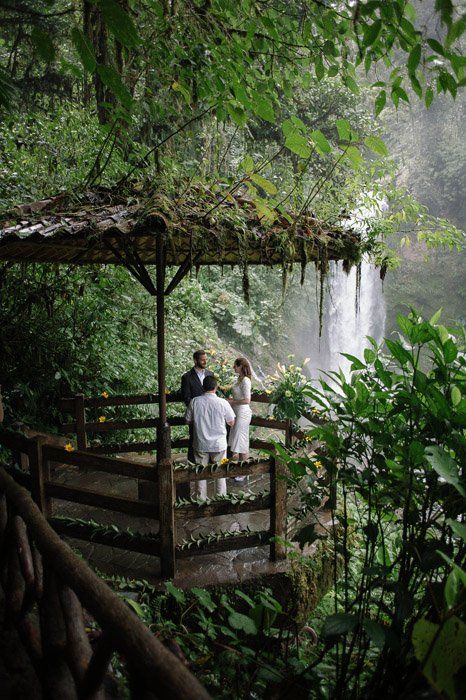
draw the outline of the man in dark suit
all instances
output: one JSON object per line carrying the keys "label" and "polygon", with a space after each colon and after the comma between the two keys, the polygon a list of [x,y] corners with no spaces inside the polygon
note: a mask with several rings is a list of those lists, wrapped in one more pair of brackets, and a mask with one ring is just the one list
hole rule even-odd
{"label": "man in dark suit", "polygon": [[[199,349],[193,353],[194,366],[182,376],[181,385],[181,393],[184,404],[188,407],[190,402],[193,398],[204,394],[203,381],[206,376],[213,376],[212,372],[206,368],[207,362],[207,355],[205,350]],[[188,459],[191,462],[195,462],[193,446],[193,441],[194,435],[192,425],[190,425],[189,434]]]}

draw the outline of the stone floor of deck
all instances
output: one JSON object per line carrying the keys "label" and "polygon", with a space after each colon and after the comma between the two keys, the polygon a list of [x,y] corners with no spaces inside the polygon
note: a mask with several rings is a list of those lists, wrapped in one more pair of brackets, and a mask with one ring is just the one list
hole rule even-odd
{"label": "stone floor of deck", "polygon": [[[256,577],[283,573],[288,567],[287,561],[271,562],[269,558],[269,545],[251,548],[184,557],[177,560],[174,583],[182,587],[202,586],[237,583]],[[105,574],[115,574],[137,579],[145,579],[153,583],[160,582],[160,563],[157,557],[68,538],[73,547],[78,550],[93,567]],[[235,531],[248,528],[253,531],[268,530],[270,521],[269,510],[187,520],[177,519],[177,544],[193,536],[223,530]],[[136,498],[138,489],[136,480],[94,471],[80,471],[73,467],[62,465],[55,471],[54,481],[70,486],[78,486],[103,494]],[[122,529],[128,528],[145,534],[158,532],[158,521],[150,519],[137,517],[76,503],[54,500],[53,515],[94,521],[104,525],[115,525]],[[231,479],[226,480],[228,493],[246,491],[258,492],[268,490],[269,478],[266,474],[248,478],[248,482],[239,483]],[[208,481],[208,495],[213,496],[214,481]],[[138,460],[150,462],[154,457],[137,455]]]}

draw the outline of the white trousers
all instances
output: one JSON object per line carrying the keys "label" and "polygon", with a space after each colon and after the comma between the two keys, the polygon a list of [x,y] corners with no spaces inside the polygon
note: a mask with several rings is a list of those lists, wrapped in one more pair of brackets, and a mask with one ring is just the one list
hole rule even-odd
{"label": "white trousers", "polygon": [[[204,466],[208,466],[209,463],[217,463],[226,457],[226,450],[217,453],[201,452],[194,450],[195,462]],[[202,499],[207,499],[207,480],[195,481],[194,491],[194,495]],[[227,491],[225,478],[215,479],[214,482],[215,493],[218,495],[226,495]]]}

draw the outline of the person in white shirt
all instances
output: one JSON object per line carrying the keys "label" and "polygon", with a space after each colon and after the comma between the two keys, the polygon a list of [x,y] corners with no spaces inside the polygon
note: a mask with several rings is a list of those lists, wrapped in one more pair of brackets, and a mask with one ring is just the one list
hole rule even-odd
{"label": "person in white shirt", "polygon": [[[185,417],[186,422],[194,426],[194,454],[196,463],[206,466],[210,463],[217,463],[226,458],[227,444],[227,432],[226,425],[233,426],[235,421],[235,414],[228,401],[219,397],[215,394],[218,384],[214,376],[206,376],[203,382],[204,395],[192,398],[187,410]],[[196,481],[195,495],[205,499],[207,495],[207,481]],[[218,494],[226,495],[226,479],[216,479],[214,483]]]}

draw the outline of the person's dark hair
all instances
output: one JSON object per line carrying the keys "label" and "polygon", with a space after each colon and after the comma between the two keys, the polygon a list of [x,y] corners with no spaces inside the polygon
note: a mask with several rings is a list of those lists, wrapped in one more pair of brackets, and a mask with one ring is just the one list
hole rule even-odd
{"label": "person's dark hair", "polygon": [[239,357],[234,361],[234,366],[240,369],[239,373],[242,378],[246,377],[251,378],[252,374],[250,365],[248,360],[243,357]]}
{"label": "person's dark hair", "polygon": [[211,391],[216,389],[218,385],[217,379],[213,376],[209,375],[204,378],[203,383],[203,387],[204,391]]}
{"label": "person's dark hair", "polygon": [[201,349],[197,349],[193,354],[193,358],[195,362],[203,355],[205,355],[207,354],[205,350]]}

